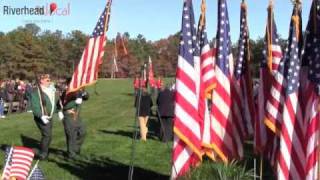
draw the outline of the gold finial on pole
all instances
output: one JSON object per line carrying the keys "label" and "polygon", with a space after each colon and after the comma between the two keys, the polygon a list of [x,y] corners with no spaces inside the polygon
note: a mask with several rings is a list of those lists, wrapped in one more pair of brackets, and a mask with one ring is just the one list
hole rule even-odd
{"label": "gold finial on pole", "polygon": [[202,0],[201,7],[201,14],[200,27],[202,28],[205,24],[205,20],[206,6],[206,1],[204,0]]}
{"label": "gold finial on pole", "polygon": [[274,3],[274,0],[269,0],[269,7],[273,7]]}

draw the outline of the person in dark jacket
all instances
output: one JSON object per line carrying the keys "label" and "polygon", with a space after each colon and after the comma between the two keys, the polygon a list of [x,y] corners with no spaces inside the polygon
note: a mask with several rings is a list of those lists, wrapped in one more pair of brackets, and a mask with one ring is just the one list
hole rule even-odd
{"label": "person in dark jacket", "polygon": [[[63,114],[60,119],[64,120],[63,121],[64,128],[66,137],[67,147],[67,157],[70,158],[74,158],[78,155],[80,154],[82,144],[83,144],[85,139],[86,133],[86,129],[84,124],[80,115],[80,111],[83,101],[87,101],[89,97],[89,96],[88,92],[83,89],[80,89],[80,90],[70,93],[67,95],[65,90],[62,94],[61,98],[60,98],[62,105]],[[67,84],[69,84],[71,79],[72,78],[68,78],[67,80]]]}
{"label": "person in dark jacket", "polygon": [[160,122],[161,120],[160,138],[163,142],[167,142],[172,140],[173,138],[173,122],[172,120],[174,116],[174,92],[167,88],[163,89],[162,87],[162,89],[159,93],[157,99],[158,112],[159,116],[157,117],[161,117]]}
{"label": "person in dark jacket", "polygon": [[149,116],[150,116],[151,108],[153,105],[151,97],[146,88],[142,88],[142,92],[140,101],[140,105],[138,108],[139,100],[139,96],[137,96],[136,101],[137,112],[139,121],[140,129],[140,134],[141,140],[145,141],[147,140],[147,136],[148,130],[147,124]]}

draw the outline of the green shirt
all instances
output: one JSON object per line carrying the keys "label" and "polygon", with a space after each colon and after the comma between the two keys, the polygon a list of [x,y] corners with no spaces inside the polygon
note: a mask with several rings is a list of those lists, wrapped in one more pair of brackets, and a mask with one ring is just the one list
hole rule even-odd
{"label": "green shirt", "polygon": [[50,100],[49,96],[45,93],[43,91],[43,95],[45,104],[45,109],[47,114],[43,114],[42,111],[40,97],[40,93],[38,88],[36,88],[31,94],[31,105],[33,113],[35,117],[41,118],[41,116],[46,115],[50,117],[52,117],[52,115],[57,109],[57,103],[59,99],[55,91],[51,91],[54,95],[52,101]]}

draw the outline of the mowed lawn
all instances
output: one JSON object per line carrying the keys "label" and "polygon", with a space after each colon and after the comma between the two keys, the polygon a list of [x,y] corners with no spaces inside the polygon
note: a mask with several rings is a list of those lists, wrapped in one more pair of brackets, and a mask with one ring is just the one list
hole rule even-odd
{"label": "mowed lawn", "polygon": [[[96,87],[97,94],[94,93],[94,86],[88,88],[90,95],[90,99],[82,105],[81,114],[82,118],[86,125],[87,131],[86,139],[82,149],[80,158],[75,160],[67,160],[63,157],[66,151],[66,141],[62,121],[61,123],[55,115],[54,121],[52,142],[50,148],[50,153],[48,161],[40,161],[40,167],[44,172],[46,178],[50,180],[67,179],[127,179],[132,155],[132,136],[134,131],[135,111],[133,106],[134,100],[131,78],[123,80],[99,80]],[[171,146],[161,142],[157,137],[158,122],[155,117],[149,121],[151,134],[147,142],[136,141],[134,155],[134,179],[168,179],[170,174],[171,165]],[[38,147],[40,138],[40,134],[33,120],[32,113],[11,114],[5,119],[0,119],[0,144],[2,147],[6,145],[22,145],[30,147]],[[3,169],[4,163],[4,154],[2,150],[0,153],[0,169]]]}

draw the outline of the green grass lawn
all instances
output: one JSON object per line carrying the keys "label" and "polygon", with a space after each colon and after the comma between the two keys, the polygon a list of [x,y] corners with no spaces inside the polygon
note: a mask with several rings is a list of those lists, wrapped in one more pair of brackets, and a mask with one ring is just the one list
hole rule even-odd
{"label": "green grass lawn", "polygon": [[[81,110],[81,115],[86,125],[87,131],[86,139],[81,152],[81,157],[76,160],[64,160],[64,154],[66,151],[66,145],[64,132],[62,123],[58,121],[57,116],[54,120],[53,137],[50,149],[50,153],[48,161],[40,161],[40,168],[44,171],[46,178],[50,180],[71,179],[127,179],[130,164],[132,147],[132,135],[134,130],[135,112],[133,105],[134,100],[131,80],[99,80],[96,87],[98,95],[94,94],[94,87],[89,88],[90,96],[89,101],[85,102]],[[134,179],[168,179],[171,171],[171,146],[159,141],[155,133],[151,132],[151,136],[147,142],[138,141],[135,143],[134,170]],[[34,123],[32,113],[11,114],[5,119],[0,119],[0,145],[22,145],[30,147],[37,147],[39,143],[40,135],[39,131]],[[158,125],[155,119],[150,119],[150,129],[156,131]],[[0,162],[4,162],[4,153],[0,151]],[[3,169],[3,163],[0,163],[0,169]]]}

